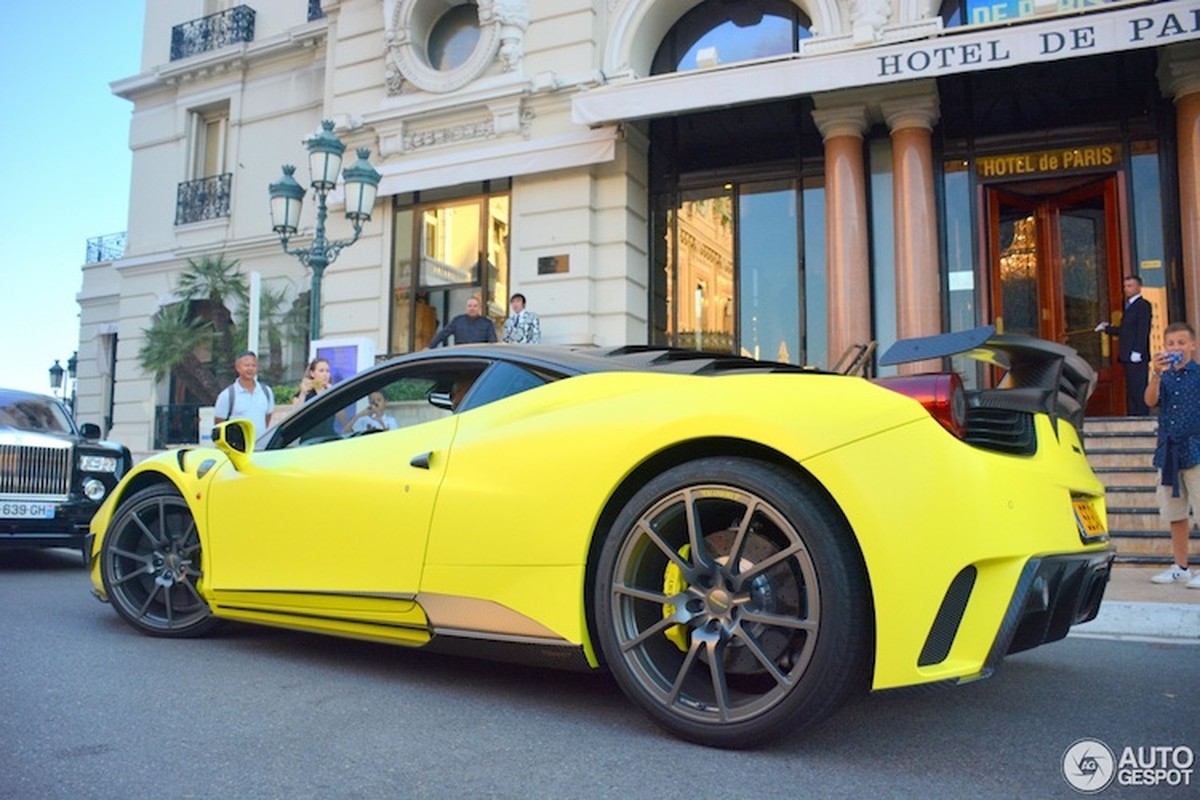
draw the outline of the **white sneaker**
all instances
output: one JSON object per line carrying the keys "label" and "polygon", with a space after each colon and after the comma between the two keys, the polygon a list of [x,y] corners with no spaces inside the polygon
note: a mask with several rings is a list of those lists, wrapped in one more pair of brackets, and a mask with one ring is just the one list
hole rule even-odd
{"label": "white sneaker", "polygon": [[[1182,568],[1177,565],[1173,564],[1170,568],[1150,578],[1151,582],[1157,584],[1168,584],[1180,581],[1188,581],[1193,578],[1190,570],[1186,568]],[[1196,580],[1200,580],[1199,576]],[[1195,587],[1200,589],[1200,586]]]}
{"label": "white sneaker", "polygon": [[1200,589],[1200,572],[1198,572],[1186,585],[1187,588],[1192,589]]}

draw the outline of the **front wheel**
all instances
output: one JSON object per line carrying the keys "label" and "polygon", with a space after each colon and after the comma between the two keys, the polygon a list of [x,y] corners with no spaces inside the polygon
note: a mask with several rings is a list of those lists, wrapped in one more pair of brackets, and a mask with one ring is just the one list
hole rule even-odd
{"label": "front wheel", "polygon": [[849,531],[822,495],[790,473],[761,462],[737,458],[708,458],[676,466],[651,481],[629,501],[617,518],[602,549],[594,600],[597,635],[607,664],[625,693],[662,727],[686,739],[710,746],[742,749],[796,731],[825,717],[865,683],[872,635],[864,570]]}
{"label": "front wheel", "polygon": [[100,554],[102,580],[110,602],[121,617],[144,634],[165,637],[195,637],[208,632],[217,622],[195,585],[201,574],[201,546],[195,522],[187,504],[173,487],[153,486],[137,492],[120,506],[106,532]]}

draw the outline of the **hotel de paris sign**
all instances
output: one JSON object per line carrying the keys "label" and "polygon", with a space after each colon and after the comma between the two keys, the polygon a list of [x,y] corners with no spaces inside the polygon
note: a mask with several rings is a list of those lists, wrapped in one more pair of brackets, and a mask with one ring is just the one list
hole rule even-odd
{"label": "hotel de paris sign", "polygon": [[1200,3],[1160,3],[1156,5],[1063,18],[1047,23],[1030,27],[1016,26],[1004,30],[953,38],[929,45],[885,48],[886,53],[873,58],[874,80],[926,77],[979,69],[987,69],[1164,45],[1200,37]]}
{"label": "hotel de paris sign", "polygon": [[1044,20],[974,29],[957,28],[926,39],[860,49],[780,58],[618,82],[583,92],[573,100],[572,113],[575,122],[594,126],[626,119],[655,117],[707,108],[785,98],[805,94],[1052,61],[1129,50],[1156,47],[1200,39],[1200,0],[1180,0],[1114,8],[1100,6],[1096,10]]}

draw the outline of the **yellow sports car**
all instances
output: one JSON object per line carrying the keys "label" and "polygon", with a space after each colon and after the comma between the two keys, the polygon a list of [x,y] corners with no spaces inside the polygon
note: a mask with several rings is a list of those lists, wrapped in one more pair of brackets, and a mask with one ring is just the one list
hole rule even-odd
{"label": "yellow sports car", "polygon": [[143,462],[125,477],[91,522],[91,576],[95,592],[141,633],[174,637],[199,636],[228,619],[544,665],[609,670],[629,697],[660,725],[687,740],[720,747],[748,747],[817,722],[856,691],[986,677],[1005,654],[1061,638],[1098,611],[1112,560],[1102,486],[1087,465],[1079,432],[1095,375],[1069,347],[982,330],[898,343],[882,362],[941,358],[959,350],[984,361],[998,388],[966,391],[956,373],[868,379],[737,357],[640,346],[608,350],[492,345],[455,347],[403,356],[345,381],[255,439],[251,424],[236,419],[214,428],[215,447],[172,450]]}

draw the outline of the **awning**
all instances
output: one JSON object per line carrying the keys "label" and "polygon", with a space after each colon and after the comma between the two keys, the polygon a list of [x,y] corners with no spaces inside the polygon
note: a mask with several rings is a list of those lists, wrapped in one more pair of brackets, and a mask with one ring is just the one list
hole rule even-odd
{"label": "awning", "polygon": [[[572,120],[581,125],[604,125],[626,120],[650,118],[781,99],[834,90],[893,83],[1162,46],[1200,39],[1200,0],[1185,0],[1114,9],[1103,8],[993,27],[963,27],[940,31],[938,35],[887,45],[847,49],[829,53],[803,52],[787,56],[643,78],[584,91],[572,101]],[[815,39],[801,43],[815,49],[824,43]]]}

